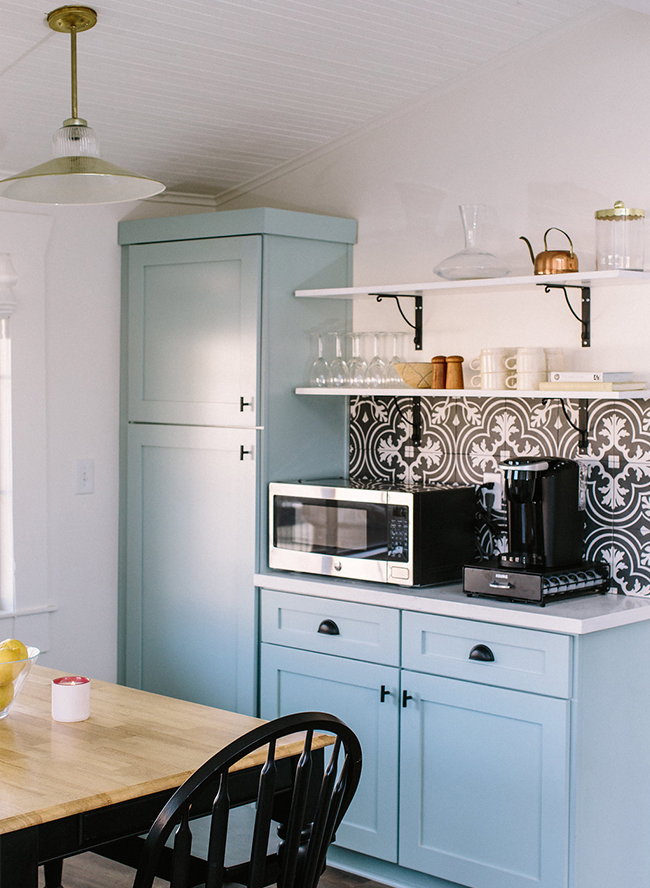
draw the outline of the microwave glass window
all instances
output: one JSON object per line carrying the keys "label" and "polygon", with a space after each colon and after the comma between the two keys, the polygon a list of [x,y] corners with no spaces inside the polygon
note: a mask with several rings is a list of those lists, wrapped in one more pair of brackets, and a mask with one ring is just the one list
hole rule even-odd
{"label": "microwave glass window", "polygon": [[370,559],[386,559],[388,552],[389,527],[386,505],[317,499],[302,499],[293,497],[275,496],[274,501],[274,543],[276,547],[315,553]]}

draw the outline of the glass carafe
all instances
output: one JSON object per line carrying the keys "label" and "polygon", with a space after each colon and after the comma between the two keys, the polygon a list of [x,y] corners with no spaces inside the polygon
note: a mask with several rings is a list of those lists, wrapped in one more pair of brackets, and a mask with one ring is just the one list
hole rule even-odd
{"label": "glass carafe", "polygon": [[481,221],[486,209],[485,205],[461,205],[459,208],[465,236],[465,248],[442,261],[434,268],[434,272],[439,276],[447,280],[457,280],[491,278],[506,276],[509,272],[499,261],[495,255],[484,250],[479,246]]}

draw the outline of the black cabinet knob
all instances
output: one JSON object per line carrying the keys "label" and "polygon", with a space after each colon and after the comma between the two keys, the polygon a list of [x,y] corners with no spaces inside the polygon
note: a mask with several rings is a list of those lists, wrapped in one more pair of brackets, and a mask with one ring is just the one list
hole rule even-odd
{"label": "black cabinet knob", "polygon": [[381,685],[380,694],[380,703],[386,702],[385,701],[386,697],[391,695],[391,692],[387,689],[385,685]]}
{"label": "black cabinet knob", "polygon": [[339,635],[340,633],[339,629],[336,623],[333,620],[327,619],[321,622],[317,631],[322,634],[333,635]]}
{"label": "black cabinet knob", "polygon": [[478,644],[470,650],[469,658],[473,660],[487,662],[491,662],[495,660],[494,655],[490,648],[483,644]]}
{"label": "black cabinet knob", "polygon": [[413,699],[412,695],[409,695],[407,690],[404,690],[402,696],[402,707],[406,709],[408,700],[412,700]]}

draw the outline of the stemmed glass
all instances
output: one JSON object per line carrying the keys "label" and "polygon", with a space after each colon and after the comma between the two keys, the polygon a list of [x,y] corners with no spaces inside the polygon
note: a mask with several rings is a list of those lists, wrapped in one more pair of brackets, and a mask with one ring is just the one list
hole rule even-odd
{"label": "stemmed glass", "polygon": [[347,386],[350,381],[348,366],[342,356],[341,345],[341,336],[338,334],[334,334],[335,338],[335,357],[331,360],[329,368],[332,386],[339,387]]}
{"label": "stemmed glass", "polygon": [[392,356],[390,360],[386,365],[386,384],[392,387],[402,387],[406,386],[397,370],[395,365],[399,363],[403,363],[403,358],[399,356],[399,342],[404,338],[404,333],[386,333],[386,337],[392,336]]}
{"label": "stemmed glass", "polygon": [[318,387],[329,387],[332,383],[332,379],[329,365],[323,356],[323,345],[322,336],[319,335],[317,340],[318,346],[318,356],[312,365],[309,382],[311,386]]}
{"label": "stemmed glass", "polygon": [[386,365],[379,353],[379,345],[378,347],[379,334],[373,334],[374,342],[374,354],[368,365],[366,373],[366,386],[373,388],[380,387],[386,385]]}
{"label": "stemmed glass", "polygon": [[350,382],[351,386],[360,388],[366,385],[367,362],[360,356],[360,334],[351,333],[351,345],[352,355],[348,363],[348,369]]}

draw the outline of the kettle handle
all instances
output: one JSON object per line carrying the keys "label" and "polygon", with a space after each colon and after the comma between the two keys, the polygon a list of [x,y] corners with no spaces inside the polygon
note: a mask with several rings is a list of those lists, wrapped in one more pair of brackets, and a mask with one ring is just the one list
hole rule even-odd
{"label": "kettle handle", "polygon": [[569,241],[570,247],[570,257],[573,258],[574,254],[572,241],[570,237],[566,232],[561,229],[555,227],[551,227],[547,229],[544,235],[544,249],[548,251],[547,242],[547,237],[548,233],[552,230],[556,230],[565,235]]}

